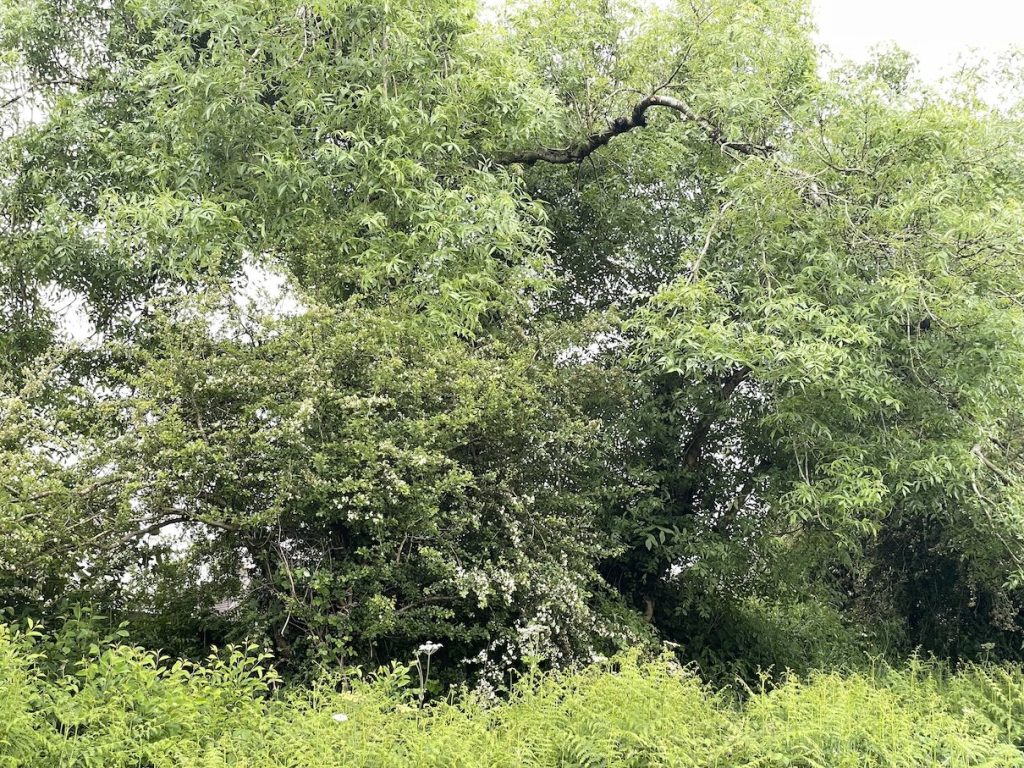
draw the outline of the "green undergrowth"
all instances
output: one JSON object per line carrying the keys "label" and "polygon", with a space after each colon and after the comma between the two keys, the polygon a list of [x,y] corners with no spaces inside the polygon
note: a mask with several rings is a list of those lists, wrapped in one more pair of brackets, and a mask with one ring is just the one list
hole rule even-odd
{"label": "green undergrowth", "polygon": [[58,767],[237,768],[340,766],[732,766],[1024,766],[1019,746],[1024,740],[1024,670],[1017,666],[973,665],[953,673],[944,665],[913,660],[898,670],[884,665],[858,673],[822,673],[784,679],[769,689],[711,689],[694,674],[667,659],[643,660],[633,653],[571,673],[537,673],[525,676],[502,698],[467,691],[420,707],[418,682],[402,664],[341,686],[331,679],[296,691],[281,686],[266,658],[251,651],[231,650],[200,664],[172,661],[131,645],[93,645],[87,659],[69,664],[47,637],[0,626],[0,766]]}

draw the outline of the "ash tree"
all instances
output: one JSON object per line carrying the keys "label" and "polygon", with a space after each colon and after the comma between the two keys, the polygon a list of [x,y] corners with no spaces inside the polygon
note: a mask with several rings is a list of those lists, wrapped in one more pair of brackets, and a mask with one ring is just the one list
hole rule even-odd
{"label": "ash tree", "polygon": [[[3,400],[0,428],[0,590],[16,614],[58,614],[75,602],[130,621],[152,643],[185,651],[233,637],[263,637],[287,664],[375,664],[436,640],[451,674],[493,675],[528,660],[567,664],[632,643],[670,640],[708,669],[830,663],[871,650],[926,649],[955,658],[1020,652],[1024,345],[1020,78],[1013,60],[969,64],[938,88],[920,82],[906,53],[882,51],[866,66],[827,66],[813,42],[808,3],[705,0],[666,7],[580,0],[482,8],[471,2],[302,2],[117,0],[101,3],[36,0],[1,6],[3,115],[0,260]],[[293,298],[287,312],[245,302],[240,284],[251,275],[279,276]],[[73,343],[59,327],[72,300],[92,336]]]}

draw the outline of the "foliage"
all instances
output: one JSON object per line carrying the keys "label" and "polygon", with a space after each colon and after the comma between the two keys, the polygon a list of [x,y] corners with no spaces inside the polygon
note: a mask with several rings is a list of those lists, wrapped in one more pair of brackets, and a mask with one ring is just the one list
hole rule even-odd
{"label": "foliage", "polygon": [[[520,3],[494,14],[467,0],[122,0],[73,2],[0,2],[0,87],[5,89],[0,146],[0,383],[0,601],[21,616],[55,616],[85,604],[115,627],[129,620],[149,645],[196,657],[209,642],[269,643],[289,673],[408,657],[422,642],[444,643],[435,663],[451,677],[501,680],[509,669],[570,664],[661,636],[716,675],[843,664],[869,649],[898,655],[919,646],[951,659],[1021,656],[1024,573],[1024,280],[1019,73],[970,65],[939,89],[916,81],[911,59],[896,50],[822,75],[804,0],[711,0],[649,5],[591,0]],[[294,306],[277,312],[245,306],[243,277],[280,278]],[[76,301],[96,332],[82,345],[62,338],[56,301]]]}
{"label": "foliage", "polygon": [[354,679],[340,692],[327,679],[303,691],[280,691],[275,675],[255,649],[229,651],[200,664],[173,661],[128,645],[100,647],[65,677],[47,678],[37,673],[39,633],[19,634],[5,627],[0,634],[0,682],[5,716],[0,727],[0,760],[11,766],[62,768],[82,766],[300,766],[467,766],[646,765],[727,766],[801,765],[1020,766],[1018,714],[1024,704],[1024,672],[1016,666],[981,665],[952,676],[946,668],[917,661],[902,669],[881,668],[870,674],[819,674],[803,679],[793,676],[772,690],[747,690],[741,700],[728,690],[713,691],[687,670],[666,659],[640,662],[634,653],[574,672],[526,676],[515,684],[507,701],[495,704],[475,693],[418,706],[406,665],[383,668],[369,680]]}
{"label": "foliage", "polygon": [[[554,368],[499,344],[434,346],[413,326],[377,313],[311,307],[302,316],[258,322],[252,315],[226,314],[215,330],[195,307],[178,307],[155,320],[145,348],[121,347],[99,382],[116,382],[105,395],[91,397],[90,430],[66,429],[77,460],[67,472],[86,479],[103,467],[103,486],[81,493],[39,484],[26,493],[51,538],[27,546],[8,582],[26,592],[20,604],[58,604],[99,590],[151,632],[156,645],[200,640],[183,633],[196,609],[215,615],[218,601],[243,623],[265,629],[280,654],[345,664],[408,654],[425,637],[445,643],[445,658],[474,657],[473,663],[498,671],[528,653],[557,662],[585,658],[637,638],[597,610],[599,596],[612,602],[593,566],[613,544],[594,522],[595,426],[569,404],[563,407]],[[201,581],[184,595],[168,592],[162,582],[181,583],[200,562],[216,580],[204,591]],[[76,529],[91,515],[108,515],[94,522],[99,537],[58,542],[52,532]],[[166,538],[127,549],[140,529]],[[45,428],[50,435],[65,435],[59,410]],[[69,552],[87,560],[93,576],[83,576]],[[132,578],[110,584],[107,573],[128,573]]]}

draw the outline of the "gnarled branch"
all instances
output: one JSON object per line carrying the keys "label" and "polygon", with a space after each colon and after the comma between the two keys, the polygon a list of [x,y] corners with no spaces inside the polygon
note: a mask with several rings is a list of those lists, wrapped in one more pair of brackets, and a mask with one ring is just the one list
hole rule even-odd
{"label": "gnarled branch", "polygon": [[658,106],[674,110],[684,119],[697,125],[708,138],[724,151],[732,151],[751,156],[767,156],[775,150],[772,146],[727,139],[720,128],[694,110],[683,100],[663,94],[655,93],[644,98],[635,105],[629,115],[615,118],[604,130],[591,134],[581,141],[566,148],[544,148],[509,152],[498,156],[497,162],[504,165],[513,164],[533,165],[538,162],[557,164],[579,163],[598,149],[609,143],[614,137],[647,125],[647,112],[650,108]]}

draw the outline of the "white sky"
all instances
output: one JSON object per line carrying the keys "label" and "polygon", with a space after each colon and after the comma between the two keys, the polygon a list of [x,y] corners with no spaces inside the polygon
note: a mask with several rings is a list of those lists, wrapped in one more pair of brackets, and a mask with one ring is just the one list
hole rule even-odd
{"label": "white sky", "polygon": [[892,42],[914,54],[920,61],[919,73],[925,80],[933,80],[954,65],[958,54],[974,48],[985,54],[995,56],[1013,46],[1024,46],[1024,0],[812,0],[821,43],[829,47],[835,56],[863,61],[872,46]]}

